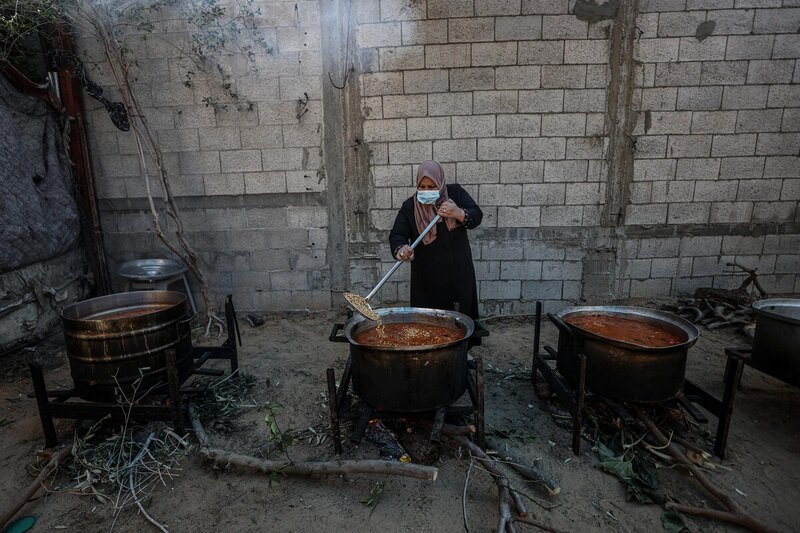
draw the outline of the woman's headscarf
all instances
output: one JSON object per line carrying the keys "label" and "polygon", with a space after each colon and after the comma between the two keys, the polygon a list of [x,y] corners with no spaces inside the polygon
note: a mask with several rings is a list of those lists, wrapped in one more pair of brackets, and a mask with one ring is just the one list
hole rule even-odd
{"label": "woman's headscarf", "polygon": [[[443,167],[437,162],[432,160],[426,160],[421,163],[418,168],[416,180],[416,186],[419,187],[420,182],[424,177],[428,177],[436,184],[439,189],[440,196],[435,204],[422,204],[417,200],[415,194],[414,207],[415,223],[420,234],[428,226],[435,216],[439,206],[448,199],[448,196]],[[437,228],[435,225],[423,238],[422,243],[426,245],[434,241],[437,236]],[[455,219],[451,218],[445,218],[448,230],[451,230],[459,225]]]}

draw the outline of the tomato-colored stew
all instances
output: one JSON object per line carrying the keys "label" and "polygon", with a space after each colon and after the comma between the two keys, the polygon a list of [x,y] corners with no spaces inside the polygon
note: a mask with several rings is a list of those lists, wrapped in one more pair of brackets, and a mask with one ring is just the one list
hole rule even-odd
{"label": "tomato-colored stew", "polygon": [[360,332],[354,336],[354,340],[359,344],[373,346],[410,346],[431,345],[454,342],[465,337],[462,331],[440,326],[424,324],[406,323],[388,323]]}
{"label": "tomato-colored stew", "polygon": [[653,348],[666,347],[680,344],[684,339],[678,334],[668,329],[644,320],[604,314],[574,314],[566,316],[564,320],[568,323],[584,330],[606,338]]}

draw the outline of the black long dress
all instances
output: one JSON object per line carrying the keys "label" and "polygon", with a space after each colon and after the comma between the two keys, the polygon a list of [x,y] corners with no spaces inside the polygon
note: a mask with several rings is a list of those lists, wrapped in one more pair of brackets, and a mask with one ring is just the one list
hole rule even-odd
{"label": "black long dress", "polygon": [[[456,310],[473,318],[478,318],[478,304],[475,274],[467,230],[477,227],[482,221],[483,213],[471,197],[460,185],[450,183],[447,187],[448,197],[467,213],[466,224],[457,227],[450,231],[443,220],[437,223],[437,238],[428,245],[420,243],[414,251],[414,259],[411,263],[411,289],[410,306],[450,310]],[[389,237],[390,249],[393,253],[404,244],[411,244],[419,235],[415,220],[414,209],[415,195],[404,202],[398,213]]]}

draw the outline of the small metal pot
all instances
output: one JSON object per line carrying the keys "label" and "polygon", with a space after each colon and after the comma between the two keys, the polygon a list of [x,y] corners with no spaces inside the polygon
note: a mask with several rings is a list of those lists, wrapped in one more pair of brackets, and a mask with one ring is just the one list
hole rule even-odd
{"label": "small metal pot", "polygon": [[769,299],[758,301],[752,304],[756,319],[755,332],[751,362],[752,366],[789,384],[800,387],[800,299]]}
{"label": "small metal pot", "polygon": [[466,390],[468,377],[467,362],[468,343],[474,332],[474,323],[468,316],[452,311],[407,307],[377,309],[383,323],[411,323],[441,326],[460,331],[462,335],[459,340],[443,344],[420,346],[398,346],[376,347],[361,345],[353,339],[360,332],[374,327],[375,323],[358,314],[353,316],[343,327],[343,338],[336,335],[339,325],[335,326],[330,340],[345,339],[350,344],[353,390],[366,404],[375,409],[386,412],[407,413],[431,411],[450,404],[459,399]]}
{"label": "small metal pot", "polygon": [[[687,321],[673,314],[650,309],[620,306],[581,306],[566,308],[557,313],[547,315],[559,329],[557,368],[572,384],[577,383],[580,365],[578,355],[583,353],[586,357],[586,389],[596,394],[620,401],[659,402],[675,398],[682,389],[688,350],[696,341],[699,334],[697,328]],[[636,319],[666,328],[680,335],[682,340],[679,344],[667,347],[652,347],[614,340],[566,323],[565,318],[571,315],[588,313],[610,315]]]}

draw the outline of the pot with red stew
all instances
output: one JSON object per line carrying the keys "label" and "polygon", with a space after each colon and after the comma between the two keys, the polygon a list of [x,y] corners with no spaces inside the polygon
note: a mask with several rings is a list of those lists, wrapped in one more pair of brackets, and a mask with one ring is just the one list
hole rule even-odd
{"label": "pot with red stew", "polygon": [[586,355],[586,389],[596,394],[620,401],[659,402],[674,398],[682,391],[688,350],[696,342],[699,333],[694,325],[673,314],[645,308],[617,306],[583,306],[569,307],[548,316],[559,329],[557,368],[574,385],[578,381],[580,353]]}
{"label": "pot with red stew", "polygon": [[353,391],[368,405],[380,411],[403,413],[431,411],[456,402],[466,391],[468,380],[467,353],[475,328],[474,322],[466,315],[453,311],[408,307],[376,309],[381,319],[380,325],[357,313],[343,327],[343,336],[336,336],[339,326],[335,326],[330,339],[349,342],[352,370]]}

